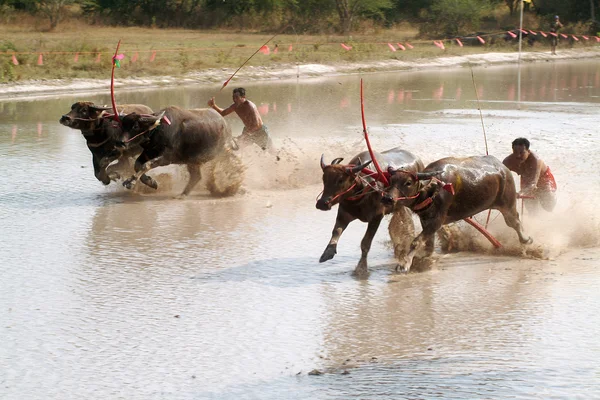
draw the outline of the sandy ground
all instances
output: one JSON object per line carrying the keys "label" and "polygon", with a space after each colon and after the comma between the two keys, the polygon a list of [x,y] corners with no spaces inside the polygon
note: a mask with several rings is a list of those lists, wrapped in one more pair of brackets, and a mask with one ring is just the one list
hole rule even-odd
{"label": "sandy ground", "polygon": [[[270,67],[245,66],[236,75],[237,80],[275,80],[342,75],[369,72],[381,72],[404,71],[453,67],[467,64],[478,65],[495,65],[517,63],[519,59],[519,53],[505,53],[492,52],[462,56],[441,57],[432,59],[416,59],[408,61],[394,60],[370,62],[330,64],[281,64]],[[18,82],[0,85],[0,101],[24,98],[35,98],[53,96],[64,93],[96,93],[106,91],[110,84],[110,79],[75,79],[73,80],[46,80]],[[210,69],[199,72],[193,72],[183,76],[168,76],[119,79],[115,82],[115,87],[123,89],[152,88],[167,86],[184,86],[198,84],[213,84],[218,83],[215,78],[233,74],[236,68]],[[528,63],[535,62],[547,62],[553,60],[571,60],[595,58],[600,57],[600,46],[583,49],[561,50],[553,57],[549,51],[521,52],[520,61]]]}

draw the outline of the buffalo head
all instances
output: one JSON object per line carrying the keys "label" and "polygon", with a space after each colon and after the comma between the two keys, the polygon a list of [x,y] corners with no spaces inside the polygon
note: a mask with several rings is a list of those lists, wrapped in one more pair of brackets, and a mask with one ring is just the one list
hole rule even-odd
{"label": "buffalo head", "polygon": [[62,125],[75,129],[86,131],[92,130],[106,111],[112,110],[112,107],[98,106],[91,102],[77,102],[72,105],[70,112],[62,116],[59,121]]}
{"label": "buffalo head", "polygon": [[329,166],[324,163],[324,157],[322,154],[320,163],[323,173],[323,194],[317,201],[316,208],[326,211],[331,209],[331,207],[340,201],[344,193],[350,189],[354,183],[357,174],[371,163],[371,161],[357,165],[344,165],[340,164],[343,158],[335,158]]}
{"label": "buffalo head", "polygon": [[[158,114],[139,114],[134,112],[126,115],[121,119],[123,134],[122,138],[123,142],[128,142],[139,135],[143,136],[143,134],[152,130],[158,126],[164,116],[165,112],[163,111]],[[145,141],[143,137],[141,137],[137,142]]]}
{"label": "buffalo head", "polygon": [[422,172],[416,173],[402,169],[395,170],[389,167],[388,171],[390,174],[390,184],[382,198],[382,202],[389,205],[394,204],[398,201],[403,205],[409,206],[418,195],[422,187],[421,182],[430,179],[444,171]]}

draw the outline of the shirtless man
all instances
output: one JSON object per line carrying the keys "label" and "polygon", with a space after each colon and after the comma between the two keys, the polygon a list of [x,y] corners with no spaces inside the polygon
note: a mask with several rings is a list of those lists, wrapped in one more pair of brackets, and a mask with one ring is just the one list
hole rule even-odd
{"label": "shirtless man", "polygon": [[243,148],[254,143],[264,150],[273,151],[273,146],[272,141],[269,135],[267,126],[263,124],[263,122],[256,106],[254,103],[246,99],[246,92],[244,88],[237,88],[233,90],[233,104],[224,109],[221,108],[216,105],[213,96],[208,102],[208,106],[219,112],[223,117],[234,112],[238,115],[244,124],[244,128],[242,134],[234,139],[235,144],[240,148]]}
{"label": "shirtless man", "polygon": [[503,164],[511,170],[517,173],[521,177],[520,181],[521,195],[534,197],[525,201],[525,205],[530,212],[536,212],[539,204],[547,211],[552,211],[556,203],[556,193],[557,185],[549,167],[535,154],[529,150],[530,142],[524,138],[517,138],[512,143],[512,147],[513,153],[503,160]]}

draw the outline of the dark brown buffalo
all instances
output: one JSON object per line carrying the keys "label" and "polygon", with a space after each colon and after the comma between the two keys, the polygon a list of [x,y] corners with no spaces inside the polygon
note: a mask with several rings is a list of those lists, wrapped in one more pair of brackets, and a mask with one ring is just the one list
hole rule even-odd
{"label": "dark brown buffalo", "polygon": [[532,239],[524,234],[516,207],[517,195],[512,174],[499,160],[492,156],[476,156],[464,158],[447,157],[429,164],[420,174],[400,169],[390,169],[391,179],[390,186],[381,200],[386,204],[401,204],[411,209],[419,216],[423,230],[412,242],[408,253],[398,265],[397,270],[409,271],[414,257],[425,247],[423,256],[429,256],[433,252],[435,233],[444,225],[471,217],[480,212],[489,209],[498,209],[504,217],[506,224],[517,232],[520,242],[524,244],[532,243]]}
{"label": "dark brown buffalo", "polygon": [[[78,102],[73,104],[69,113],[62,116],[59,121],[62,125],[81,131],[92,154],[94,173],[97,179],[106,185],[120,177],[116,170],[129,165],[130,159],[135,158],[142,152],[141,146],[116,147],[121,138],[122,131],[118,122],[106,114],[114,114],[112,107],[98,106],[91,102]],[[141,114],[150,114],[154,112],[147,106],[138,104],[117,105],[119,114],[126,114],[134,112]],[[108,173],[107,168],[114,160],[118,160],[117,165]]]}
{"label": "dark brown buffalo", "polygon": [[[339,203],[338,211],[334,228],[329,243],[318,261],[323,262],[333,258],[337,251],[337,245],[339,238],[350,222],[356,219],[369,224],[361,243],[361,257],[354,274],[361,275],[367,273],[367,256],[376,233],[384,215],[393,212],[393,206],[381,204],[381,196],[382,184],[360,172],[371,162],[370,154],[366,151],[355,156],[348,165],[341,164],[342,158],[335,158],[330,165],[326,165],[321,157],[321,164],[323,175],[323,193],[316,203],[317,208],[325,211],[330,210],[332,206]],[[394,148],[375,155],[382,168],[403,168],[414,173],[420,172],[423,168],[423,162],[411,153],[400,148]],[[404,212],[404,207],[399,207],[398,212]],[[378,190],[374,190],[370,185],[375,185]],[[410,217],[408,223],[412,224]]]}
{"label": "dark brown buffalo", "polygon": [[[123,141],[137,143],[144,149],[136,161],[136,173],[122,184],[130,190],[140,177],[151,169],[172,164],[186,164],[190,177],[181,197],[188,195],[201,178],[200,166],[224,154],[230,154],[228,146],[231,142],[231,130],[222,116],[216,111],[212,109],[201,109],[187,110],[174,106],[170,106],[150,116],[133,113],[122,118],[123,133]],[[154,188],[159,187],[155,180],[149,177],[147,182],[143,182]]]}

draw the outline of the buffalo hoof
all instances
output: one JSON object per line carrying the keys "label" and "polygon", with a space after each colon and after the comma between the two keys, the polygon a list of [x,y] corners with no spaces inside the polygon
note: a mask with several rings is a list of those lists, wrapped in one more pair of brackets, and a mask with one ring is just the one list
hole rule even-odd
{"label": "buffalo hoof", "polygon": [[409,268],[408,270],[404,265],[400,264],[397,264],[395,268],[395,270],[397,273],[401,273],[405,274],[409,272]]}
{"label": "buffalo hoof", "polygon": [[533,243],[533,239],[530,235],[530,237],[527,237],[529,238],[521,243],[528,245],[529,245]]}
{"label": "buffalo hoof", "polygon": [[127,188],[128,189],[132,189],[134,185],[135,182],[135,178],[133,177],[128,179],[123,182],[123,186]]}
{"label": "buffalo hoof", "polygon": [[108,177],[111,181],[115,181],[120,179],[121,177],[119,173],[115,171],[110,171],[112,172],[108,173]]}
{"label": "buffalo hoof", "polygon": [[369,273],[366,263],[363,268],[362,266],[361,268],[360,263],[355,269],[352,274],[355,278],[360,279],[367,279],[369,275]]}
{"label": "buffalo hoof", "polygon": [[148,176],[144,175],[142,175],[140,179],[144,184],[156,190],[157,188],[158,190],[158,185],[156,181],[152,178]]}
{"label": "buffalo hoof", "polygon": [[335,246],[328,246],[323,253],[319,260],[320,263],[324,262],[333,258],[337,252]]}

